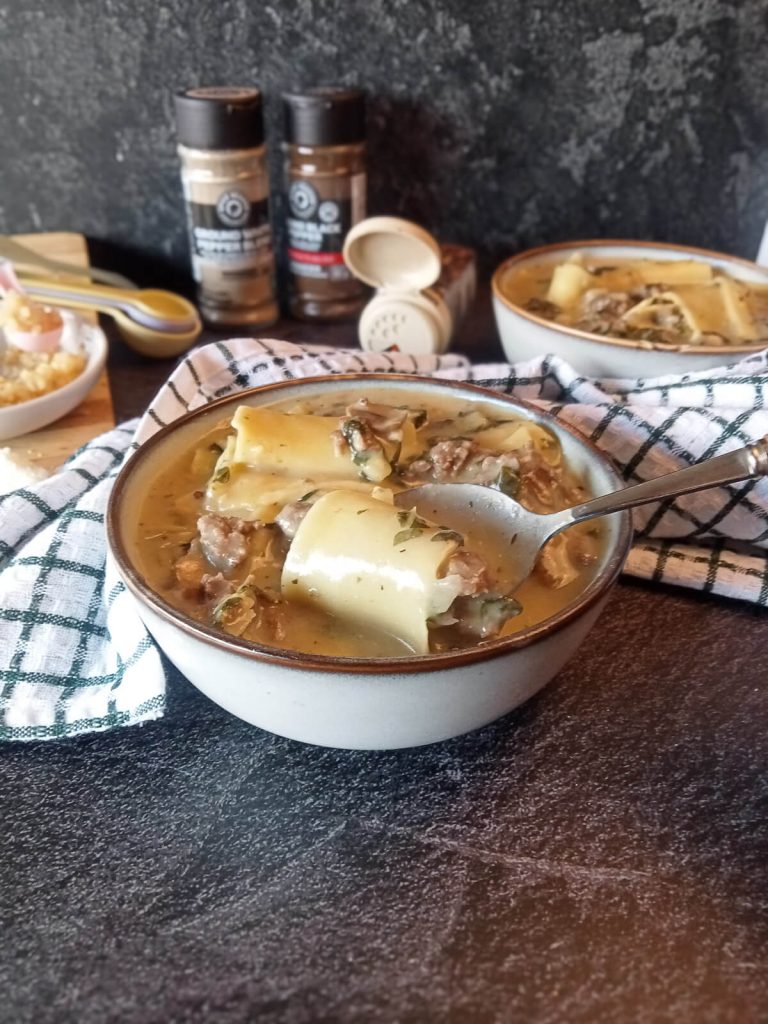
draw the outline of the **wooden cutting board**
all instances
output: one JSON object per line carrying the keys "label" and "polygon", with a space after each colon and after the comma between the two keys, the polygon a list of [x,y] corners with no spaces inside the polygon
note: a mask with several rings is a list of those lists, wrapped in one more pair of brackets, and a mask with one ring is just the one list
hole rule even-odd
{"label": "wooden cutting board", "polygon": [[[0,447],[10,447],[35,463],[51,470],[56,468],[87,441],[114,426],[114,413],[106,368],[96,385],[80,405],[63,418],[36,431],[0,443]],[[18,241],[42,255],[87,267],[89,260],[86,241],[83,235],[71,231],[15,235]],[[96,314],[83,313],[83,316],[96,322]]]}

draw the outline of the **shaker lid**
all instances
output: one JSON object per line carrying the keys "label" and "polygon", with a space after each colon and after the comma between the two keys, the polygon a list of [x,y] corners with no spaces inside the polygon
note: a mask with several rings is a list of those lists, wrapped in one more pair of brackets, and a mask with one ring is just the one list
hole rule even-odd
{"label": "shaker lid", "polygon": [[412,292],[417,292],[429,287],[437,281],[441,272],[441,251],[437,242],[429,232],[411,221],[391,216],[379,216],[365,219],[353,227],[346,237],[343,250],[344,261],[349,269],[358,279],[378,289],[395,289]]}
{"label": "shaker lid", "polygon": [[264,141],[262,98],[259,89],[247,87],[223,87],[214,86],[187,89],[177,93],[174,98],[179,143],[192,148],[220,150],[259,147]]}
{"label": "shaker lid", "polygon": [[285,130],[285,138],[288,143],[311,146],[324,145],[342,145],[362,142],[365,138],[365,98],[362,90],[354,88],[330,87],[319,87],[306,90],[283,94]]}

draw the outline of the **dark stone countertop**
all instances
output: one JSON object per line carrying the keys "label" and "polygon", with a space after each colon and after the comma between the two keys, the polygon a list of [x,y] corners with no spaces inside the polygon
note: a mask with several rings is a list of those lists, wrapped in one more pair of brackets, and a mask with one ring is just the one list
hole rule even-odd
{"label": "dark stone countertop", "polygon": [[[513,714],[471,735],[421,749],[380,753],[323,750],[272,736],[230,717],[174,674],[167,716],[159,722],[70,741],[2,747],[0,805],[0,1020],[23,1024],[122,1022],[470,1022],[752,1022],[768,1017],[768,692],[764,684],[765,613],[746,605],[623,580],[579,653],[545,690]],[[137,413],[170,366],[141,363],[115,345],[111,371],[119,416]],[[283,324],[269,333],[285,338],[290,328]]]}

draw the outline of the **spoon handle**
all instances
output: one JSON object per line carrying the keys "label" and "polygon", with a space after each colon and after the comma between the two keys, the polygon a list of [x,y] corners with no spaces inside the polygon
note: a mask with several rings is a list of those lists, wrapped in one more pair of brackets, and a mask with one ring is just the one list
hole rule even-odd
{"label": "spoon handle", "polygon": [[745,479],[768,474],[768,435],[751,445],[699,463],[685,469],[607,494],[572,508],[570,522],[577,522],[659,500]]}
{"label": "spoon handle", "polygon": [[[53,304],[76,309],[94,309],[113,316],[119,311],[136,323],[151,330],[171,334],[186,334],[199,326],[199,318],[196,310],[189,301],[175,294],[158,290],[129,290],[85,282],[81,284],[68,284],[61,282],[32,279],[24,281],[24,289],[31,296],[50,300]],[[162,300],[162,305],[158,307],[158,299]],[[154,298],[152,304],[147,300]],[[169,300],[172,305],[169,311]]]}
{"label": "spoon handle", "polygon": [[92,266],[83,267],[41,255],[7,235],[0,235],[0,257],[8,259],[17,265],[17,269],[22,275],[25,267],[44,267],[56,273],[64,273],[84,277],[122,288],[135,289],[136,285],[131,281],[119,274]]}

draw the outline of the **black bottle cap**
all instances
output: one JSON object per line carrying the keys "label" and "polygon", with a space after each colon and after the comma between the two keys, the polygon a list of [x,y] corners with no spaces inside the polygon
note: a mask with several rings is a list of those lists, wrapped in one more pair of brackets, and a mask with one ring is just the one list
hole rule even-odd
{"label": "black bottle cap", "polygon": [[299,92],[283,94],[286,142],[309,146],[326,145],[341,145],[359,143],[365,139],[365,99],[362,90],[351,88],[319,87]]}
{"label": "black bottle cap", "polygon": [[264,130],[261,92],[256,88],[238,87],[201,87],[180,91],[174,98],[179,143],[190,148],[219,150],[251,148],[261,146],[264,141]]}

